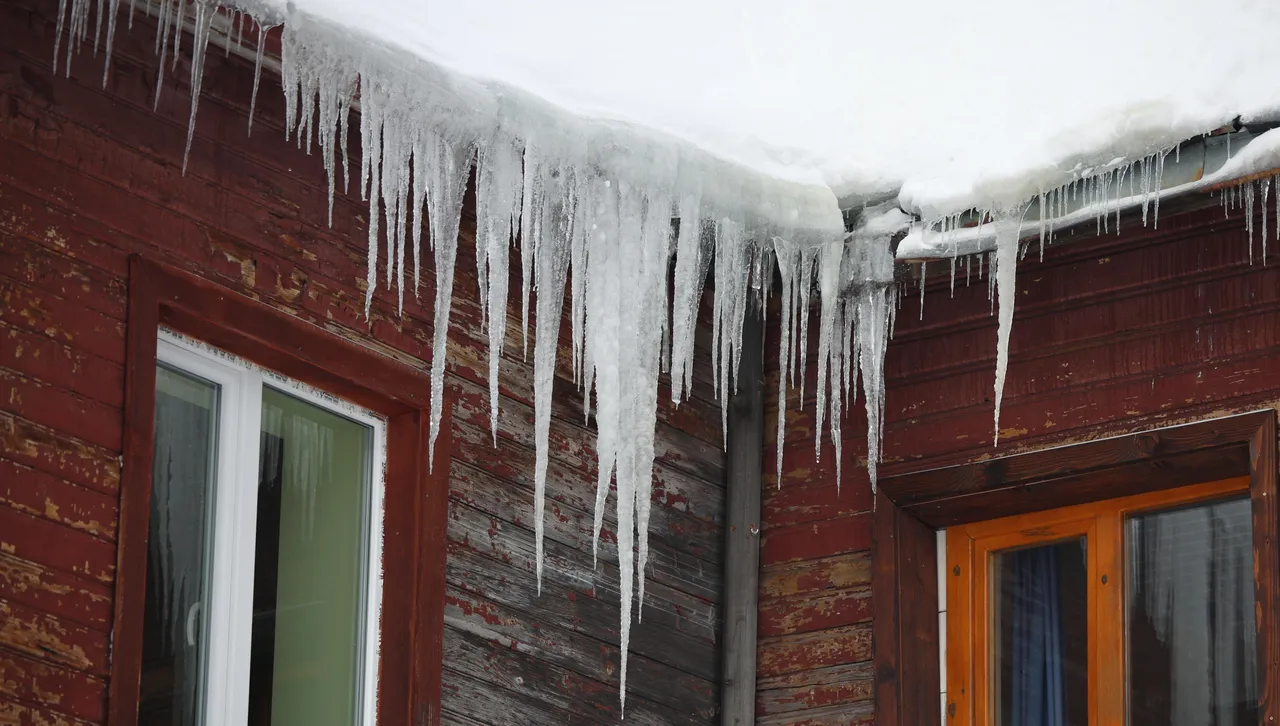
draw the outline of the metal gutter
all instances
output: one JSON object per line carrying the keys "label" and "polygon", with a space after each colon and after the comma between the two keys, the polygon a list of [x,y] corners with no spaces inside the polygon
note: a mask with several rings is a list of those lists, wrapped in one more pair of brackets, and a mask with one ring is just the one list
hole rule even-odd
{"label": "metal gutter", "polygon": [[[1083,226],[1097,224],[1101,215],[1112,215],[1150,203],[1165,203],[1193,193],[1205,193],[1280,174],[1280,168],[1239,175],[1220,175],[1225,166],[1264,133],[1280,126],[1280,122],[1270,121],[1234,127],[1230,130],[1184,142],[1165,158],[1159,188],[1144,198],[1141,194],[1111,199],[1101,204],[1095,199],[1081,194],[1064,201],[1061,213],[1044,221],[1053,228],[1055,236]],[[989,252],[995,248],[995,225],[978,226],[979,212],[968,212],[969,223],[963,228],[944,233],[917,227],[912,231],[913,243],[896,247],[896,259],[906,262],[919,262],[954,256]],[[1039,204],[1033,201],[1022,222],[1021,239],[1038,238],[1042,229]]]}

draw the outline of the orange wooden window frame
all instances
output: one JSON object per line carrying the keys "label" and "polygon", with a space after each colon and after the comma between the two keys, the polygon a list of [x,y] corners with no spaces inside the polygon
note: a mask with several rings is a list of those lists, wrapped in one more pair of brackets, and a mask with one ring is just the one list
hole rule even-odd
{"label": "orange wooden window frame", "polygon": [[947,677],[948,723],[958,726],[988,726],[994,723],[990,629],[994,616],[989,577],[992,557],[997,552],[1083,537],[1086,541],[1089,693],[1089,724],[1097,726],[1125,723],[1125,620],[1123,527],[1130,514],[1250,493],[1250,477],[1244,476],[952,527],[947,530],[946,586],[947,590]]}

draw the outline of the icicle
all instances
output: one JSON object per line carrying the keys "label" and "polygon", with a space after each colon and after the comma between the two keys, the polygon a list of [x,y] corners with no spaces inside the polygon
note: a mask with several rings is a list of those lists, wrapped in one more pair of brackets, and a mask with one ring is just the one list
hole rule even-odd
{"label": "icicle", "polygon": [[996,248],[991,279],[995,281],[995,288],[999,303],[996,378],[995,383],[994,443],[998,445],[1000,431],[999,425],[1008,361],[1009,340],[1012,325],[1016,293],[1016,271],[1019,229],[1021,225],[1022,214],[1001,215],[997,222]]}
{"label": "icicle", "polygon": [[[174,3],[170,0],[162,0],[160,12],[157,40],[158,68],[153,105],[153,110],[157,110],[164,79],[165,67],[165,60],[167,56],[171,24],[174,11],[173,7]],[[179,23],[176,37],[181,38],[181,27]],[[180,0],[177,4],[182,7],[185,3]]]}
{"label": "icicle", "polygon": [[530,143],[526,146],[524,158],[525,180],[523,187],[520,235],[522,282],[521,311],[523,349],[522,354],[527,360],[528,350],[528,333],[529,303],[533,286],[534,262],[541,231],[541,208],[544,191],[546,169],[541,168],[533,147]]}
{"label": "icicle", "polygon": [[785,438],[785,426],[787,397],[786,392],[793,345],[792,337],[796,304],[795,290],[796,286],[795,280],[796,268],[799,263],[799,255],[785,241],[777,240],[776,245],[777,261],[782,287],[781,314],[779,322],[781,339],[778,350],[779,369],[778,378],[776,441],[776,487],[781,488],[783,464],[783,446]]}
{"label": "icicle", "polygon": [[1095,210],[1096,232],[1097,236],[1101,236],[1107,229],[1107,209],[1105,201],[1105,192],[1103,184],[1103,177],[1099,175],[1091,178],[1092,197],[1091,202]]}
{"label": "icicle", "polygon": [[743,239],[738,225],[727,219],[723,219],[717,224],[714,269],[716,292],[715,296],[712,353],[717,383],[716,390],[721,402],[722,434],[727,442],[727,417],[729,396],[736,377],[736,369],[742,325],[746,310],[750,251]]}
{"label": "icicle", "polygon": [[1158,229],[1160,203],[1163,186],[1163,177],[1165,156],[1167,152],[1162,152],[1155,155],[1155,169],[1153,183],[1154,202],[1153,213],[1153,229]]}
{"label": "icicle", "polygon": [[[853,342],[853,338],[857,308],[856,303],[847,296],[842,302],[843,310],[842,316],[844,327],[840,340],[841,346],[843,401],[845,407],[851,406],[856,398],[857,386],[857,365],[856,346]],[[855,277],[859,271],[859,270],[842,271],[842,277]],[[845,409],[841,407],[840,414],[844,414]],[[848,255],[845,261],[852,263]]]}
{"label": "icicle", "polygon": [[[184,151],[182,168],[184,175],[186,170],[193,138],[203,78],[208,40],[213,20],[217,13],[217,7],[206,0],[196,0],[195,6],[193,54],[191,68],[190,95],[191,93],[189,121]],[[176,32],[181,34],[183,28],[179,26]]]}
{"label": "icicle", "polygon": [[[171,65],[174,70],[176,70],[181,52],[181,45],[185,21],[186,4],[186,0],[177,0],[175,4],[176,8],[176,19],[172,22],[174,43]],[[202,0],[194,0],[199,3]],[[163,64],[163,57],[160,62]]]}
{"label": "icicle", "polygon": [[798,352],[798,364],[793,366],[793,378],[799,378],[799,408],[803,410],[805,391],[805,376],[804,372],[808,365],[807,354],[809,315],[809,306],[811,294],[811,286],[812,272],[815,260],[815,254],[813,250],[805,248],[801,253],[801,264],[800,273],[798,277],[801,282],[799,293],[801,305],[800,318],[800,330]]}
{"label": "icicle", "polygon": [[[586,324],[587,370],[596,388],[599,464],[593,545],[596,552],[611,475],[616,471],[618,524],[617,531],[622,617],[622,665],[620,698],[625,705],[626,654],[629,644],[633,584],[639,579],[638,601],[643,602],[644,572],[648,555],[648,519],[650,510],[658,375],[660,368],[662,317],[666,315],[667,265],[670,244],[669,199],[643,196],[628,185],[591,181],[592,225],[587,243]],[[638,543],[639,561],[635,560],[632,547]]]}
{"label": "icicle", "polygon": [[678,404],[685,398],[686,388],[691,392],[696,320],[707,271],[711,261],[711,249],[704,247],[701,226],[700,198],[691,195],[682,201],[680,226],[676,246],[676,260],[674,281],[673,318],[670,367],[672,401]]}
{"label": "icicle", "polygon": [[[409,131],[401,120],[390,115],[384,122],[381,155],[381,194],[386,215],[387,271],[387,288],[397,290],[397,314],[403,313],[404,277],[406,246],[406,224],[408,213],[410,154],[412,154],[415,169],[429,162],[416,134]],[[420,203],[415,210],[415,229],[420,231],[422,208]],[[311,104],[307,103],[304,118],[312,118]],[[417,277],[415,268],[415,295]]]}
{"label": "icicle", "polygon": [[1248,240],[1249,252],[1249,259],[1251,266],[1254,261],[1253,251],[1254,247],[1254,188],[1252,182],[1248,182],[1244,184],[1242,189],[1244,201],[1245,215],[1245,222]]}
{"label": "icicle", "polygon": [[927,268],[927,261],[922,261],[920,268],[919,297],[919,320],[923,320],[925,294],[926,290]]}
{"label": "icicle", "polygon": [[[844,299],[838,299],[833,314],[833,332],[830,359],[830,426],[836,465],[836,487],[839,494],[842,484],[842,453],[843,445],[840,424],[843,407],[843,393],[844,363],[847,359],[844,341],[839,336],[844,329],[843,313],[844,309]],[[820,381],[819,387],[826,384]]]}
{"label": "icicle", "polygon": [[[618,362],[620,355],[625,277],[620,257],[623,251],[619,247],[618,190],[603,179],[593,179],[591,185],[592,222],[587,240],[586,325],[586,351],[585,373],[588,400],[593,383],[596,394],[597,457],[598,470],[593,530],[593,564],[597,559],[599,535],[603,523],[604,507],[617,463],[621,421],[621,383]],[[619,491],[618,509],[621,522],[622,499]],[[622,528],[619,523],[618,538],[621,549]]]}
{"label": "icicle", "polygon": [[[841,242],[827,244],[820,251],[818,262],[819,288],[821,306],[819,324],[818,369],[816,384],[817,401],[816,410],[816,427],[814,433],[814,451],[816,460],[820,460],[822,435],[828,385],[827,375],[832,355],[832,338],[838,322],[838,305],[842,291],[840,276],[845,245]],[[833,419],[839,411],[832,411]]]}
{"label": "icicle", "polygon": [[[995,314],[996,290],[996,251],[987,252],[988,262],[987,291],[990,305],[989,314]],[[1012,254],[1016,257],[1016,244]]]}
{"label": "icicle", "polygon": [[[585,356],[585,308],[586,304],[585,289],[587,277],[587,236],[593,213],[590,196],[591,185],[583,180],[578,189],[579,198],[576,203],[570,251],[571,289],[571,319],[572,349],[571,353],[574,382],[581,386],[584,378]],[[584,408],[589,412],[590,391],[586,390],[584,397]]]}
{"label": "icicle", "polygon": [[953,300],[954,298],[957,262],[957,256],[954,250],[950,258],[950,296]]}
{"label": "icicle", "polygon": [[1043,190],[1039,192],[1038,200],[1039,228],[1039,256],[1040,262],[1044,262],[1044,253],[1046,238],[1046,223],[1049,215],[1046,205],[1046,195]]}
{"label": "icicle", "polygon": [[[649,552],[649,524],[652,501],[653,462],[655,455],[655,429],[658,383],[661,366],[661,340],[668,303],[667,295],[671,229],[670,222],[671,201],[652,193],[647,200],[641,239],[642,263],[640,267],[642,287],[637,311],[639,318],[637,349],[642,354],[629,356],[634,367],[627,380],[633,391],[628,397],[631,411],[636,412],[629,419],[630,434],[627,439],[631,452],[631,476],[635,480],[636,526],[638,541],[638,561],[636,565],[638,620],[642,620],[646,570]],[[742,320],[740,316],[737,326],[735,348],[740,354]],[[733,379],[737,379],[737,365],[735,360]],[[745,298],[740,313],[745,314]]]}
{"label": "icicle", "polygon": [[[105,42],[105,52],[102,85],[105,90],[108,81],[113,52],[113,48],[119,4],[119,0],[106,0],[105,9],[108,14]],[[100,4],[100,13],[104,5]],[[193,89],[193,96],[198,94]]]}
{"label": "icicle", "polygon": [[[253,87],[251,93],[247,135],[251,137],[257,95],[261,77],[265,50],[265,40],[267,29],[260,20],[255,18],[258,29],[258,37],[256,51]],[[345,147],[345,133],[342,140]],[[286,86],[286,95],[288,96],[289,90]]]}
{"label": "icicle", "polygon": [[893,256],[887,239],[865,241],[857,246],[858,262],[854,268],[861,278],[856,292],[857,300],[855,335],[858,365],[861,372],[867,421],[867,469],[873,493],[877,485],[877,465],[879,461],[884,417],[884,394],[883,367],[888,338],[892,335],[896,294],[893,287]]}
{"label": "icicle", "polygon": [[545,216],[545,237],[537,246],[538,283],[534,360],[535,441],[536,454],[534,506],[537,585],[540,595],[542,582],[546,478],[549,461],[549,435],[556,355],[563,304],[563,294],[570,258],[570,249],[575,199],[565,168],[556,177],[561,189],[559,195],[544,197],[544,203],[555,206]]}
{"label": "icicle", "polygon": [[[1262,256],[1264,267],[1267,259],[1268,229],[1268,210],[1267,205],[1271,179],[1264,179],[1259,182],[1261,189],[1261,197],[1260,204],[1262,220],[1261,233]],[[1280,219],[1277,219],[1277,224],[1280,224]]]}
{"label": "icicle", "polygon": [[428,132],[424,146],[428,156],[425,170],[416,165],[414,171],[414,185],[426,184],[429,207],[430,239],[434,254],[436,273],[436,291],[431,368],[431,384],[432,394],[430,406],[429,466],[433,466],[434,448],[442,414],[443,388],[447,336],[453,290],[454,267],[463,201],[475,146],[461,139],[446,140]]}
{"label": "icicle", "polygon": [[[53,72],[56,76],[61,47],[62,37],[62,33],[68,13],[68,2],[77,3],[83,0],[60,0],[56,14],[55,29],[55,40],[52,67]],[[68,59],[66,71],[68,78],[70,73],[70,59],[71,31],[68,29]],[[74,9],[75,4],[71,5]]]}
{"label": "icicle", "polygon": [[[373,295],[376,289],[377,275],[377,254],[379,239],[380,200],[378,194],[380,187],[374,180],[380,177],[379,161],[381,156],[373,151],[382,147],[381,136],[381,124],[377,112],[378,104],[366,101],[366,107],[361,114],[363,161],[362,187],[367,182],[367,197],[369,201],[368,244],[365,317],[372,324],[371,309]],[[373,94],[369,94],[371,100]]]}
{"label": "icicle", "polygon": [[[243,42],[243,34],[246,15],[243,11],[236,10],[233,15],[233,26],[235,31],[234,44],[237,48],[244,49]],[[228,34],[224,57],[229,57],[229,52],[232,45],[231,35],[229,30]]]}
{"label": "icicle", "polygon": [[1121,222],[1123,207],[1120,203],[1122,196],[1121,184],[1123,183],[1123,175],[1132,172],[1132,165],[1125,167],[1118,177],[1116,182],[1115,201],[1114,207],[1115,211],[1115,231],[1118,237],[1121,230]]}
{"label": "icicle", "polygon": [[477,218],[476,253],[478,273],[482,291],[482,306],[487,302],[490,421],[493,440],[496,445],[500,390],[499,385],[500,364],[506,329],[509,250],[520,210],[522,181],[521,152],[513,140],[494,138],[478,150],[476,200]]}

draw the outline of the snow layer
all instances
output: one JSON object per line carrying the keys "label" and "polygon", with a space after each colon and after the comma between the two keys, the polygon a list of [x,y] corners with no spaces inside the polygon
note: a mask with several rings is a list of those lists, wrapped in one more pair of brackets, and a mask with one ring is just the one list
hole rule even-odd
{"label": "snow layer", "polygon": [[298,10],[355,29],[477,78],[499,80],[582,116],[619,120],[666,132],[779,180],[827,184],[839,196],[863,198],[903,189],[904,207],[934,217],[1003,201],[1007,206],[1065,182],[1076,170],[1121,156],[1140,157],[1221,125],[1233,117],[1280,105],[1272,47],[1280,25],[1280,4],[1269,0],[1224,0],[1207,5],[1191,0],[1081,0],[1053,4],[1006,0],[954,3],[925,0],[889,3],[664,0],[641,3],[583,0],[530,3],[513,0],[370,0],[295,0]]}

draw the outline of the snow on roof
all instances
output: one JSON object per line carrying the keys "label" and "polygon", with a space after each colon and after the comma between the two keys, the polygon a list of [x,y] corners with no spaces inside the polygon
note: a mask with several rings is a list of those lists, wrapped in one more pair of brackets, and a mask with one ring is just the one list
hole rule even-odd
{"label": "snow on roof", "polygon": [[1263,0],[1077,0],[1049,3],[1001,0],[960,3],[932,0],[899,2],[651,0],[645,3],[581,0],[529,3],[516,0],[293,0],[297,10],[370,35],[475,78],[501,81],[581,116],[618,120],[663,131],[779,180],[827,186],[846,201],[873,198],[901,189],[904,209],[934,218],[999,201],[1012,204],[1068,181],[1082,168],[1152,153],[1243,116],[1280,106],[1274,44],[1280,28],[1280,3]]}

